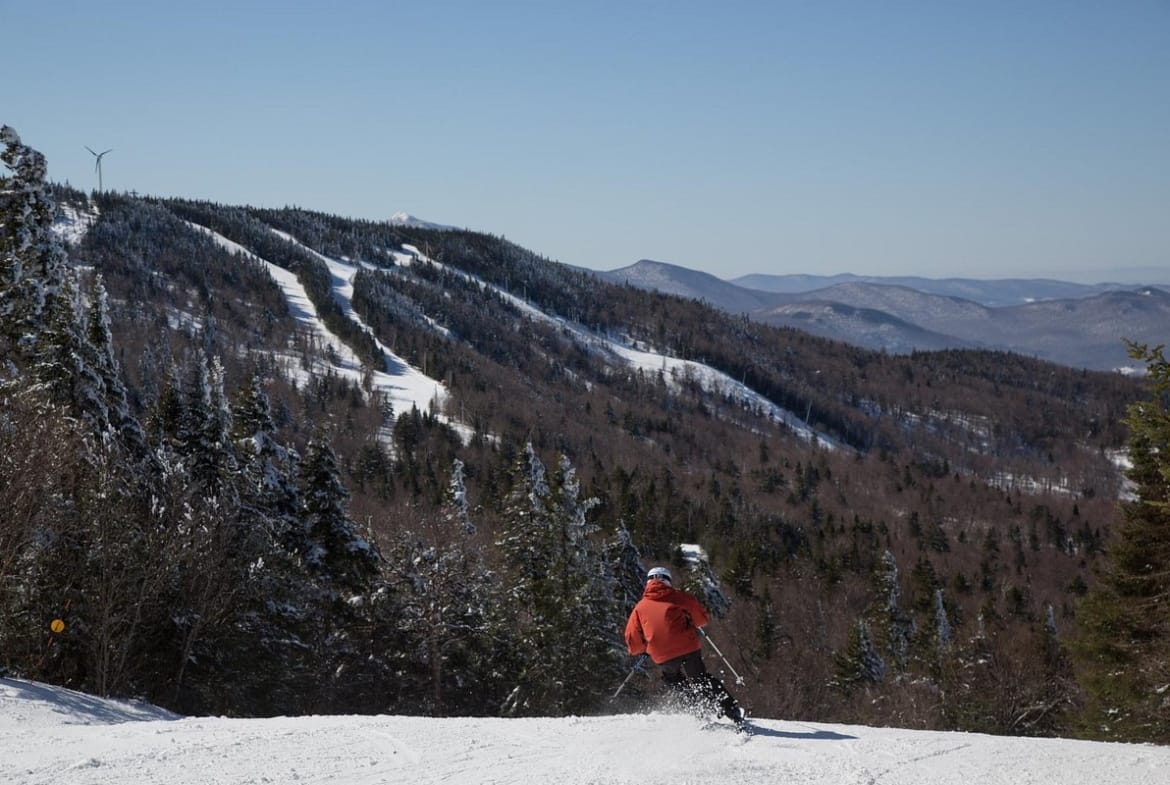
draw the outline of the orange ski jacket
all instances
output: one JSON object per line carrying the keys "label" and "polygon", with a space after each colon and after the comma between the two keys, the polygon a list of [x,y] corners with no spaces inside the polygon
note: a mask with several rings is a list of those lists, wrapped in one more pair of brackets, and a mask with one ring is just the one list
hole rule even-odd
{"label": "orange ski jacket", "polygon": [[689,594],[675,589],[663,582],[652,580],[647,583],[643,596],[635,606],[629,617],[625,631],[625,638],[630,655],[648,654],[656,665],[700,649],[701,645],[697,629],[708,624],[708,614],[696,598]]}

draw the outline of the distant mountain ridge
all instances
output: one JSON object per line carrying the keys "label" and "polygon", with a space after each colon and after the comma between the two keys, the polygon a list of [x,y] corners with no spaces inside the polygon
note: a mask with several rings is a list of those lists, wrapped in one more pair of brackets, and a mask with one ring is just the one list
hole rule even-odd
{"label": "distant mountain ridge", "polygon": [[1005,350],[1070,366],[1099,370],[1127,368],[1129,364],[1124,339],[1153,343],[1164,342],[1170,329],[1170,286],[1137,286],[1113,283],[1081,284],[1045,279],[974,280],[842,275],[749,275],[730,281],[675,265],[643,259],[631,266],[597,274],[608,282],[690,298],[773,325],[792,327],[861,347],[898,353],[959,348],[980,348]]}
{"label": "distant mountain ridge", "polygon": [[391,225],[411,228],[415,228],[439,230],[456,230],[458,227],[431,222],[421,219],[406,212],[397,212],[390,217],[387,222]]}
{"label": "distant mountain ridge", "polygon": [[[1042,300],[1082,298],[1120,289],[1132,289],[1137,285],[1114,282],[1083,284],[1045,278],[1009,279],[930,278],[915,276],[862,276],[851,274],[842,274],[827,276],[797,274],[781,275],[752,274],[733,279],[729,282],[745,288],[768,292],[789,293],[803,293],[848,283],[866,283],[906,287],[927,293],[971,300],[992,307],[1027,303]],[[1158,286],[1170,286],[1170,281],[1157,282],[1152,280],[1147,284]]]}

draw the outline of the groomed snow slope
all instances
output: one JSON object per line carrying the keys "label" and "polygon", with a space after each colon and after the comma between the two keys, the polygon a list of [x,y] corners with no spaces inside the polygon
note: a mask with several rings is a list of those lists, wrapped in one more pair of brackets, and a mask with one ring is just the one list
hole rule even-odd
{"label": "groomed snow slope", "polygon": [[0,679],[0,782],[10,785],[56,784],[83,785],[318,783],[369,785],[388,783],[479,785],[490,783],[677,785],[975,785],[1165,785],[1170,767],[1170,748],[1046,739],[1027,739],[756,719],[756,733],[747,739],[726,726],[705,727],[702,721],[686,715],[651,714],[545,719],[436,719],[394,716],[344,716],[260,719],[179,718],[148,706],[100,700],[66,690],[13,679]]}

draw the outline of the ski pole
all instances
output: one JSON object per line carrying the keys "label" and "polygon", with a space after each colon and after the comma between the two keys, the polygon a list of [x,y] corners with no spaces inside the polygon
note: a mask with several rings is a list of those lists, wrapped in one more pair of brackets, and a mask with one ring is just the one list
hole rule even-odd
{"label": "ski pole", "polygon": [[642,666],[648,655],[643,652],[635,661],[631,669],[611,698],[611,700],[615,700],[619,695],[635,672],[642,670]]}
{"label": "ski pole", "polygon": [[727,666],[735,677],[737,686],[745,683],[743,678],[738,674],[724,655],[712,639],[708,636],[703,628],[697,628],[700,635],[711,645],[714,650]]}

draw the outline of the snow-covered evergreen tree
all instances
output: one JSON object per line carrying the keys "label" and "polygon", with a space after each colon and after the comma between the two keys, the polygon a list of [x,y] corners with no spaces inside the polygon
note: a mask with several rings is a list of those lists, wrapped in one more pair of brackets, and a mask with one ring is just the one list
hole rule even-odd
{"label": "snow-covered evergreen tree", "polygon": [[555,518],[566,530],[566,566],[562,574],[571,610],[571,632],[580,642],[579,650],[580,662],[598,675],[613,671],[615,661],[625,652],[622,632],[628,609],[619,603],[619,583],[603,547],[598,543],[599,527],[588,519],[589,513],[601,503],[594,497],[582,498],[576,471],[568,456],[561,454],[553,492]]}
{"label": "snow-covered evergreen tree", "polygon": [[846,692],[861,686],[879,684],[886,676],[886,664],[876,650],[868,624],[864,619],[859,619],[851,629],[849,641],[844,651],[838,654],[836,658],[837,666],[836,673],[832,685]]}
{"label": "snow-covered evergreen tree", "polygon": [[99,380],[108,425],[134,455],[144,456],[147,450],[145,435],[139,421],[131,415],[125,386],[121,377],[121,370],[115,357],[113,339],[110,328],[108,298],[101,276],[95,275],[89,288],[88,309],[85,332],[89,352],[88,363]]}
{"label": "snow-covered evergreen tree", "polygon": [[[46,387],[52,399],[68,405],[74,414],[86,420],[95,434],[102,434],[110,428],[110,402],[118,403],[119,384],[111,345],[100,335],[88,336],[85,314],[81,302],[77,277],[67,265],[65,249],[51,231],[56,208],[45,180],[47,169],[43,155],[22,143],[11,126],[0,127],[0,160],[11,173],[0,178],[0,369],[7,369],[5,376],[21,370]],[[115,415],[117,429],[127,425],[129,418],[124,408]],[[98,302],[94,318],[104,321],[104,302]]]}
{"label": "snow-covered evergreen tree", "polygon": [[498,697],[488,685],[499,680],[501,661],[508,662],[502,643],[509,638],[496,577],[488,568],[472,538],[477,528],[471,520],[462,462],[456,459],[438,525],[423,525],[418,532],[405,532],[397,542],[386,565],[386,573],[401,603],[397,626],[415,642],[401,671],[416,674],[425,703],[408,708],[438,715],[453,713],[481,713],[498,710]]}
{"label": "snow-covered evergreen tree", "polygon": [[464,474],[465,464],[457,458],[453,465],[452,476],[447,491],[447,496],[444,515],[462,529],[464,534],[469,536],[475,534],[477,528],[471,519]]}
{"label": "snow-covered evergreen tree", "polygon": [[947,609],[944,601],[943,590],[940,588],[935,591],[934,600],[935,620],[934,624],[936,644],[940,652],[947,650],[953,642],[954,636]]}
{"label": "snow-covered evergreen tree", "polygon": [[323,577],[336,591],[355,595],[368,594],[378,573],[380,557],[374,545],[359,533],[357,525],[348,514],[349,494],[341,480],[336,456],[323,431],[318,430],[308,444],[299,472],[302,523],[307,539],[307,551],[303,556],[310,568]]}
{"label": "snow-covered evergreen tree", "polygon": [[217,357],[209,362],[201,357],[197,363],[198,378],[189,392],[181,424],[179,449],[186,459],[191,476],[205,496],[222,496],[225,502],[231,504],[237,503],[235,482],[238,471],[238,465],[231,439],[231,415],[224,388],[224,374],[222,365]]}
{"label": "snow-covered evergreen tree", "polygon": [[550,570],[555,570],[549,506],[551,492],[548,485],[546,469],[529,442],[511,470],[512,486],[504,501],[504,526],[502,534],[496,543],[510,568],[508,590],[515,604],[522,605],[525,600],[536,593],[536,586],[546,579]]}
{"label": "snow-covered evergreen tree", "polygon": [[100,376],[85,360],[90,353],[85,345],[83,315],[74,275],[64,275],[58,285],[47,290],[44,302],[43,316],[44,322],[32,354],[35,376],[40,383],[46,386],[55,400],[66,404],[89,423],[95,432],[101,433],[109,429],[109,415]]}
{"label": "snow-covered evergreen tree", "polygon": [[13,371],[28,364],[30,352],[34,351],[44,324],[45,298],[54,294],[66,277],[64,250],[50,232],[55,208],[46,185],[47,166],[43,155],[23,143],[14,129],[4,125],[0,130],[0,161],[11,174],[0,176],[0,357]]}
{"label": "snow-covered evergreen tree", "polygon": [[627,613],[640,600],[645,587],[647,569],[643,563],[641,555],[628,528],[620,523],[613,537],[607,545],[607,560],[614,575],[617,587],[617,598],[619,607],[626,609]]}
{"label": "snow-covered evergreen tree", "polygon": [[503,534],[498,542],[508,568],[508,600],[527,644],[527,659],[522,662],[517,684],[505,704],[505,712],[517,714],[578,711],[588,708],[599,694],[594,680],[619,673],[616,639],[624,623],[624,610],[618,608],[616,579],[594,540],[595,528],[588,520],[588,513],[597,502],[581,498],[575,471],[567,458],[561,460],[554,484],[549,482],[544,465],[529,442],[513,468],[512,488],[506,499]]}
{"label": "snow-covered evergreen tree", "polygon": [[713,618],[723,618],[730,609],[732,601],[723,591],[718,578],[711,567],[709,557],[705,549],[697,544],[680,544],[677,549],[676,560],[684,566],[686,570],[684,579],[680,583],[680,587],[694,594],[705,606]]}
{"label": "snow-covered evergreen tree", "polygon": [[897,671],[903,672],[908,668],[915,629],[913,618],[902,609],[902,593],[896,560],[892,552],[885,550],[874,572],[874,588],[877,598],[871,618],[879,641],[884,641],[883,649],[888,655]]}
{"label": "snow-covered evergreen tree", "polygon": [[325,595],[299,555],[304,552],[305,539],[299,516],[299,496],[295,481],[298,453],[277,441],[269,400],[257,375],[252,375],[236,396],[232,408],[232,434],[239,462],[242,536],[250,553],[238,624],[241,632],[237,646],[250,663],[261,659],[272,664],[270,669],[247,669],[240,675],[240,688],[254,692],[251,702],[271,712],[290,712],[304,706],[305,683],[311,679],[311,667],[307,655],[321,618],[329,612]]}
{"label": "snow-covered evergreen tree", "polygon": [[306,544],[303,529],[298,524],[300,501],[296,481],[299,456],[296,450],[281,444],[276,437],[270,402],[258,375],[253,374],[235,397],[231,413],[232,428],[231,435],[235,443],[245,502],[263,514],[276,542],[296,554],[304,553]]}

